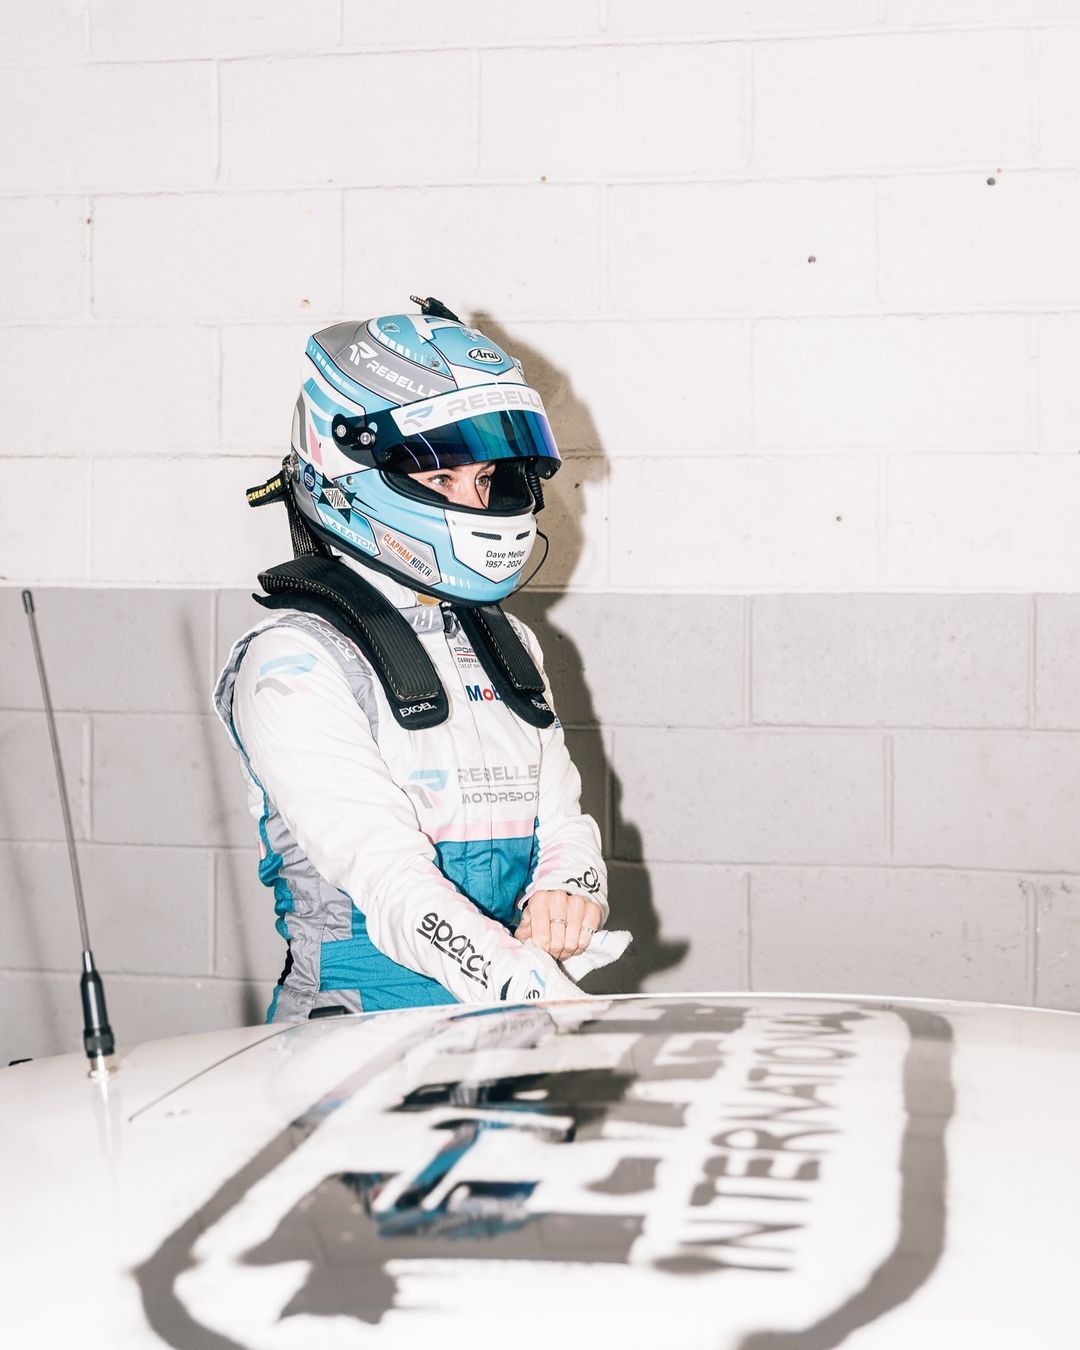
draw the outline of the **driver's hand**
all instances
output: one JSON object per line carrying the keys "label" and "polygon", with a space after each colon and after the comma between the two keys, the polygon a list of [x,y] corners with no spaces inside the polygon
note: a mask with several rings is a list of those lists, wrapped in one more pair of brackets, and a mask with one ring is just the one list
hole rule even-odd
{"label": "driver's hand", "polygon": [[536,946],[558,960],[564,960],[587,949],[595,931],[600,927],[602,912],[598,904],[579,895],[558,891],[539,891],[530,896],[521,922],[514,934],[522,942],[530,938]]}

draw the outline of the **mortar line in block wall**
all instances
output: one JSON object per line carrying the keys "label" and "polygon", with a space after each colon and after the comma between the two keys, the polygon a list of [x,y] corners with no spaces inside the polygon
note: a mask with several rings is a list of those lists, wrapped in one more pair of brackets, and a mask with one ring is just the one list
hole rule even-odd
{"label": "mortar line in block wall", "polygon": [[84,229],[85,251],[84,302],[85,310],[83,322],[90,323],[93,318],[94,292],[93,283],[94,249],[94,205],[92,196],[85,196],[84,201]]}
{"label": "mortar line in block wall", "polygon": [[601,734],[601,745],[604,758],[603,769],[604,780],[603,787],[603,802],[604,820],[601,828],[603,840],[605,830],[608,839],[613,841],[616,833],[616,806],[614,731]]}
{"label": "mortar line in block wall", "polygon": [[606,855],[609,861],[621,861],[614,852],[618,821],[617,797],[621,800],[621,781],[617,794],[615,765],[616,761],[616,729],[612,728],[606,732],[601,729],[601,743],[606,762],[604,766],[605,780],[602,801],[605,820],[601,824],[601,848],[603,853],[605,832],[610,852]]}
{"label": "mortar line in block wall", "polygon": [[885,841],[885,855],[890,865],[894,864],[894,843],[895,774],[894,765],[894,739],[892,735],[886,735],[883,742],[883,804]]}
{"label": "mortar line in block wall", "polygon": [[[88,462],[83,476],[85,497],[85,546],[83,566],[84,576],[83,585],[91,586],[96,584],[92,573],[93,552],[94,514],[93,507],[96,490],[96,463],[93,459]],[[52,584],[63,584],[61,581]]]}
{"label": "mortar line in block wall", "polygon": [[483,61],[480,51],[474,49],[471,54],[473,71],[474,111],[474,139],[473,156],[474,172],[478,180],[481,174],[482,146],[483,70]]}
{"label": "mortar line in block wall", "polygon": [[339,266],[337,302],[338,313],[344,313],[344,299],[346,286],[347,256],[347,219],[348,215],[345,190],[341,190],[338,194]]}
{"label": "mortar line in block wall", "polygon": [[1031,595],[1028,625],[1027,672],[1028,727],[1033,730],[1038,730],[1038,684],[1037,680],[1038,658],[1038,642],[1039,626],[1038,622],[1039,600],[1038,595]]}
{"label": "mortar line in block wall", "polygon": [[220,62],[214,60],[211,64],[211,83],[210,102],[211,106],[210,129],[210,151],[211,179],[217,185],[221,184],[222,166],[221,85]]}
{"label": "mortar line in block wall", "polygon": [[[970,305],[938,309],[893,307],[889,308],[784,309],[758,308],[663,310],[564,311],[507,313],[501,317],[504,324],[525,325],[611,324],[642,325],[716,322],[720,323],[870,321],[892,320],[945,321],[964,319],[1074,317],[1080,313],[1080,301],[1070,304],[1038,302],[976,306]],[[208,311],[203,313],[181,314],[167,312],[66,319],[57,321],[14,319],[3,324],[4,330],[78,330],[92,328],[112,330],[201,327],[220,325],[233,329],[293,327],[303,315],[299,310],[254,316],[223,315]],[[956,453],[995,455],[1007,452],[974,446]],[[340,310],[340,304],[324,307],[324,312],[333,313]],[[0,191],[0,201],[7,199]]]}
{"label": "mortar line in block wall", "polygon": [[94,841],[94,801],[93,792],[94,718],[92,714],[86,717],[82,740],[83,746],[83,771],[81,789],[83,812],[86,825],[85,843],[89,844]]}
{"label": "mortar line in block wall", "polygon": [[[606,847],[605,856],[608,862],[647,869],[652,866],[695,867],[713,867],[727,870],[748,869],[780,873],[861,874],[865,873],[904,876],[960,875],[988,879],[1007,877],[1074,881],[1080,887],[1080,871],[1058,865],[1042,868],[1023,864],[995,867],[977,864],[915,863],[881,861],[865,862],[780,861],[768,858],[701,858],[617,855]],[[77,842],[100,853],[134,850],[166,853],[203,854],[209,849],[215,856],[228,854],[242,861],[251,859],[252,845],[226,842],[216,844],[149,841],[132,838],[121,840],[97,840],[88,838]],[[66,856],[65,841],[61,833],[52,838],[0,837],[0,845],[10,849],[53,850],[60,856]],[[607,840],[613,839],[613,830],[608,829]]]}
{"label": "mortar line in block wall", "polygon": [[1040,368],[1042,327],[1035,315],[1029,314],[1027,320],[1027,386],[1028,444],[1039,447],[1043,444],[1043,427]]}
{"label": "mortar line in block wall", "polygon": [[889,511],[891,487],[891,456],[886,452],[878,452],[878,526],[877,530],[878,572],[879,590],[887,592],[890,588],[890,551],[891,525]]}
{"label": "mortar line in block wall", "polygon": [[[86,260],[87,274],[87,315],[79,325],[68,323],[56,326],[66,328],[96,326],[96,316],[95,271],[96,267],[95,248],[95,233],[96,195],[92,194],[87,197],[87,256]],[[13,321],[4,326],[10,329],[16,329],[22,327],[46,327],[41,324],[21,324]]]}
{"label": "mortar line in block wall", "polygon": [[598,309],[601,317],[607,318],[611,299],[608,274],[610,251],[609,245],[610,217],[609,188],[607,183],[601,183],[599,187],[599,282]]}
{"label": "mortar line in block wall", "polygon": [[[188,64],[215,59],[231,64],[281,64],[298,60],[322,60],[345,56],[419,56],[476,50],[498,54],[554,50],[648,49],[752,44],[761,46],[815,42],[824,43],[853,38],[877,38],[885,40],[910,36],[978,35],[1000,33],[1050,33],[1075,26],[1075,17],[1060,19],[1033,17],[1011,22],[1006,19],[932,22],[881,27],[879,22],[826,30],[791,27],[773,30],[759,29],[750,31],[716,30],[674,35],[667,29],[621,35],[602,29],[595,35],[521,37],[516,40],[474,38],[468,48],[458,39],[407,45],[401,42],[384,44],[341,42],[300,52],[277,51],[248,54],[202,54],[190,56],[144,56],[108,59],[108,65]],[[82,57],[48,63],[56,66],[82,63]],[[37,64],[29,62],[0,62],[0,67]]]}
{"label": "mortar line in block wall", "polygon": [[724,857],[694,858],[666,856],[662,854],[639,856],[612,855],[610,861],[647,868],[654,866],[711,867],[727,869],[749,868],[756,872],[842,874],[872,873],[893,876],[914,876],[931,878],[943,875],[993,879],[1005,877],[1019,878],[1030,877],[1074,880],[1080,888],[1080,871],[1055,866],[1042,868],[1019,864],[1012,866],[991,867],[975,864],[948,864],[939,862],[922,864],[892,863],[887,861],[867,862],[778,861],[767,857],[751,858]]}
{"label": "mortar line in block wall", "polygon": [[214,423],[218,444],[223,442],[223,403],[224,383],[223,356],[224,348],[223,337],[220,325],[215,325],[211,331],[211,380],[214,393]]}
{"label": "mortar line in block wall", "polygon": [[209,849],[207,863],[209,870],[207,890],[209,899],[207,946],[207,970],[210,976],[216,976],[217,946],[218,884],[218,855],[216,849]]}
{"label": "mortar line in block wall", "polygon": [[210,592],[209,623],[209,650],[207,655],[208,669],[208,684],[211,689],[215,688],[218,672],[216,668],[216,655],[218,648],[220,620],[220,590],[216,589]]}
{"label": "mortar line in block wall", "polygon": [[[912,164],[890,167],[800,169],[796,166],[771,171],[740,169],[691,174],[685,172],[548,174],[545,186],[555,189],[578,189],[604,182],[612,186],[661,190],[666,188],[765,187],[788,184],[853,185],[875,186],[896,179],[923,180],[985,178],[985,166],[958,161],[943,165]],[[187,199],[213,197],[232,198],[317,195],[333,191],[428,194],[437,191],[469,188],[508,189],[537,187],[536,175],[493,174],[478,181],[475,174],[433,178],[422,187],[402,178],[333,182],[271,182],[229,186],[219,183],[209,186],[177,187],[164,182],[152,186],[96,189],[92,195],[110,200]],[[994,170],[1010,177],[1076,177],[1077,164],[1069,160],[1036,162],[1026,159],[994,161]],[[0,197],[18,199],[84,196],[88,190],[57,181],[33,187],[0,188]]]}
{"label": "mortar line in block wall", "polygon": [[744,389],[745,398],[744,405],[746,409],[748,445],[758,454],[757,407],[756,393],[757,319],[750,319],[745,325],[744,344],[744,355],[746,363],[746,378],[749,386]]}
{"label": "mortar line in block wall", "polygon": [[[675,730],[689,732],[705,732],[723,736],[783,739],[809,738],[850,740],[854,735],[865,740],[877,734],[884,735],[923,733],[975,740],[1012,739],[1020,736],[1029,741],[1069,738],[1080,739],[1080,727],[1071,726],[1035,727],[1016,725],[1006,727],[962,726],[948,723],[868,724],[769,723],[721,725],[683,721]],[[93,715],[100,720],[135,721],[194,719],[201,725],[217,726],[218,718],[214,710],[198,711],[158,710],[95,710]],[[621,730],[653,732],[672,730],[671,723],[659,722],[622,725]],[[603,729],[614,734],[615,726],[603,728],[594,723],[567,721],[565,730],[590,733]],[[214,670],[213,683],[221,671]]]}
{"label": "mortar line in block wall", "polygon": [[880,451],[877,456],[877,487],[878,518],[877,535],[878,574],[878,585],[882,587],[886,585],[889,574],[889,524],[890,478],[891,457],[887,451]]}
{"label": "mortar line in block wall", "polygon": [[[192,445],[185,448],[156,451],[121,449],[98,451],[82,457],[60,442],[52,445],[42,439],[33,453],[9,452],[4,459],[18,461],[29,467],[62,460],[72,464],[111,463],[188,465],[192,462],[257,465],[264,461],[280,465],[282,450],[267,442],[244,451]],[[891,455],[905,452],[873,447],[836,449],[825,447],[792,448],[785,445],[762,445],[752,450],[726,450],[718,451],[674,449],[664,455],[667,461],[676,465],[727,463],[742,465],[778,462],[786,465],[857,464],[874,455],[887,463]],[[1008,449],[989,452],[932,445],[910,453],[908,457],[932,463],[935,456],[948,456],[957,463],[967,460],[971,469],[996,463],[1072,464],[1078,452],[1070,449],[1039,451]],[[682,594],[801,593],[790,584],[770,586],[746,581],[740,587],[709,585],[682,587]],[[906,589],[936,593],[1033,593],[1031,585],[982,587],[912,585]],[[596,466],[604,458],[598,451],[563,449],[561,453],[563,465],[578,465],[583,470]],[[627,452],[612,457],[612,463],[623,465],[654,462],[656,455],[652,450]],[[846,589],[858,593],[876,593],[882,587],[864,584]],[[628,583],[620,588],[628,591],[658,589]],[[574,583],[574,592],[589,590],[589,585]],[[671,586],[662,586],[665,594],[676,593]],[[838,593],[845,589],[839,583],[832,588]],[[1075,594],[1076,587],[1061,588]]]}
{"label": "mortar line in block wall", "polygon": [[[843,586],[832,582],[794,591],[791,584],[761,584],[753,588],[753,594],[762,596],[827,597],[936,597],[965,598],[989,596],[1030,596],[1034,590],[1053,595],[1076,595],[1077,587],[1027,581],[1009,588],[997,584],[991,589],[971,584],[939,586],[901,582],[876,586]],[[139,589],[151,592],[182,589],[196,594],[221,588],[247,590],[251,584],[249,575],[223,575],[212,579],[182,575],[165,577],[91,577],[80,574],[50,576],[47,581],[37,580],[37,584],[60,588],[110,591]],[[658,593],[655,587],[620,583],[618,587],[596,584],[579,584],[559,593],[567,596],[608,598],[613,595],[655,597]],[[752,590],[748,582],[737,586],[710,585],[697,588],[665,589],[662,594],[674,597],[745,597]],[[35,578],[13,575],[0,579],[0,588],[34,584]],[[931,729],[978,730],[982,728],[941,727]],[[21,461],[29,465],[44,462],[39,458]],[[805,724],[807,729],[823,730],[813,724]],[[1058,730],[1068,731],[1080,729],[1065,727]],[[910,729],[897,725],[896,730]]]}

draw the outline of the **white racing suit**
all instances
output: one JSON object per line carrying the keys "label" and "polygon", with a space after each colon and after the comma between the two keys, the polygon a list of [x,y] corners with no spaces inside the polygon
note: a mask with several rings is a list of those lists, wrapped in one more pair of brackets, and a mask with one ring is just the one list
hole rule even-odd
{"label": "white racing suit", "polygon": [[[580,779],[566,748],[560,722],[541,731],[517,719],[497,695],[453,616],[440,605],[417,604],[407,588],[366,568],[362,575],[392,600],[418,635],[448,693],[451,715],[441,726],[413,732],[398,724],[366,659],[349,639],[318,616],[285,609],[237,641],[215,690],[215,706],[243,759],[262,848],[260,879],[274,890],[278,929],[289,944],[287,961],[266,1020],[306,1019],[314,1009],[336,1006],[365,1011],[432,1004],[566,996],[577,991],[551,957],[513,938],[521,903],[538,890],[561,890],[597,901],[607,919],[606,878],[596,823],[579,809]],[[539,669],[543,657],[531,632],[512,620]]]}

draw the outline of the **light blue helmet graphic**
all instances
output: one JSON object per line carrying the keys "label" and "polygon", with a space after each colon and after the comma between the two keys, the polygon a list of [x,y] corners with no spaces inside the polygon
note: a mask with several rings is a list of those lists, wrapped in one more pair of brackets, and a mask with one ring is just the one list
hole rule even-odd
{"label": "light blue helmet graphic", "polygon": [[[338,324],[314,334],[307,343],[302,388],[294,410],[291,442],[296,464],[289,478],[294,499],[310,530],[337,551],[382,571],[426,594],[469,604],[489,604],[505,598],[519,580],[536,537],[535,513],[543,504],[541,481],[556,472],[561,462],[539,393],[527,385],[520,364],[484,335],[452,317],[436,302],[423,302],[428,313],[394,315]],[[494,465],[487,509],[459,506],[408,476],[426,470],[489,462]]]}

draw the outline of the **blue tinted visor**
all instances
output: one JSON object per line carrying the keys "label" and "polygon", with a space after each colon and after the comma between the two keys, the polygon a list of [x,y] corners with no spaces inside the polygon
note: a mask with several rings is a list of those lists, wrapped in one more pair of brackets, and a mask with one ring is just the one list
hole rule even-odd
{"label": "blue tinted visor", "polygon": [[552,476],[561,461],[546,415],[541,411],[515,409],[482,413],[406,436],[376,456],[387,471],[407,474],[478,463],[533,459],[537,473],[544,477]]}

